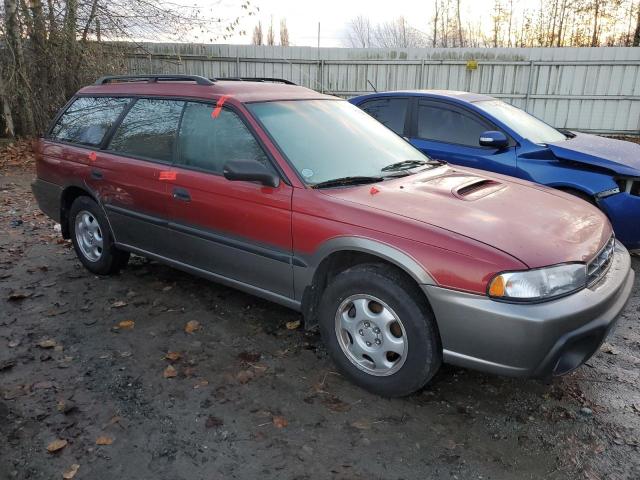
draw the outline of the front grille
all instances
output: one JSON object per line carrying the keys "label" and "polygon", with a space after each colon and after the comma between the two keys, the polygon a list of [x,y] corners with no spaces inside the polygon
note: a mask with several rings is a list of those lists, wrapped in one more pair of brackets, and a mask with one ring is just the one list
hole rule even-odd
{"label": "front grille", "polygon": [[615,247],[615,238],[612,236],[605,246],[600,251],[592,261],[587,264],[587,284],[591,285],[599,280],[607,271],[611,264]]}

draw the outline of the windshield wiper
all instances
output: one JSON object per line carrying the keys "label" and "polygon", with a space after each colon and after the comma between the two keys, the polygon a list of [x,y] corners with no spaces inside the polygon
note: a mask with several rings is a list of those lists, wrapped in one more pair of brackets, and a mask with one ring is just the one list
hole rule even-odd
{"label": "windshield wiper", "polygon": [[383,180],[383,177],[367,176],[346,176],[348,177],[343,177],[329,180],[317,183],[311,186],[314,188],[325,188],[339,186],[351,185],[355,185],[379,182]]}
{"label": "windshield wiper", "polygon": [[431,160],[406,160],[394,163],[386,166],[381,169],[382,172],[387,172],[408,170],[414,168],[426,165],[432,165],[434,166],[443,164],[442,162],[435,160],[429,159]]}

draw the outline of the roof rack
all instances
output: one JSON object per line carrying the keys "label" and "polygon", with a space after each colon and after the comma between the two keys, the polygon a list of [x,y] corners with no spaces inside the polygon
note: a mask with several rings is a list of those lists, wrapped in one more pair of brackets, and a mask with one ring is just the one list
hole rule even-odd
{"label": "roof rack", "polygon": [[297,85],[297,84],[289,80],[279,78],[267,77],[226,77],[222,78],[216,78],[216,80],[235,81],[263,82],[282,83],[288,85]]}
{"label": "roof rack", "polygon": [[188,80],[196,82],[199,85],[213,85],[215,79],[208,79],[204,77],[196,75],[170,74],[160,74],[156,75],[126,75],[104,76],[98,79],[93,85],[102,85],[115,82],[125,82],[146,81],[150,83],[154,83],[160,81],[183,81]]}

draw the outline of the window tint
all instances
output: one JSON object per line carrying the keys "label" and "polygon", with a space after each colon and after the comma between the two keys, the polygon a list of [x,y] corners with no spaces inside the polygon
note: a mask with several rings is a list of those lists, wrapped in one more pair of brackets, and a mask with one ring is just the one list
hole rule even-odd
{"label": "window tint", "polygon": [[130,100],[126,98],[88,97],[78,97],[69,107],[58,120],[51,133],[51,137],[57,140],[86,145],[96,146],[100,144],[106,134]]}
{"label": "window tint", "polygon": [[405,120],[408,103],[408,99],[404,98],[383,98],[365,102],[361,106],[362,109],[377,120],[401,136],[404,132]]}
{"label": "window tint", "polygon": [[187,103],[181,123],[179,139],[179,152],[178,163],[185,165],[221,173],[225,163],[231,160],[257,160],[269,167],[269,162],[264,152],[254,137],[236,113],[228,109],[223,109],[214,117],[215,105],[200,103]]}
{"label": "window tint", "polygon": [[164,161],[171,161],[172,157],[177,127],[184,102],[168,100],[139,99],[129,111],[118,128],[110,144],[110,149],[114,151]]}
{"label": "window tint", "polygon": [[479,142],[480,134],[492,128],[487,125],[482,123],[474,118],[459,111],[450,109],[445,106],[438,106],[431,104],[424,104],[420,103],[418,109],[418,137],[425,139],[469,146],[480,147]]}

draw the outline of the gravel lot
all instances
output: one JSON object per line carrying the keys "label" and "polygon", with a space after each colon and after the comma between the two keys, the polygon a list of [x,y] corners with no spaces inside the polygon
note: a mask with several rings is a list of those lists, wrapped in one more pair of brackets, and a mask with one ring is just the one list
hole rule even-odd
{"label": "gravel lot", "polygon": [[[336,374],[317,336],[296,328],[301,316],[279,306],[136,257],[119,277],[94,277],[80,266],[69,243],[61,240],[52,223],[39,212],[29,191],[31,171],[0,170],[0,439],[0,480],[61,478],[92,479],[360,479],[419,479],[430,478],[489,479],[640,478],[640,348],[638,288],[613,334],[595,357],[579,370],[548,385],[535,381],[508,379],[445,366],[427,389],[406,399],[388,400],[367,394]],[[640,260],[634,258],[634,268],[640,274]]]}

